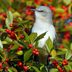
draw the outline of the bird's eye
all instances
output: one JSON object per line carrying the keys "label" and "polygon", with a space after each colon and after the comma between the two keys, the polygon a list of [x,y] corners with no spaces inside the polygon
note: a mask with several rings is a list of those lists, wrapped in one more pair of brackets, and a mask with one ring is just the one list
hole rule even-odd
{"label": "bird's eye", "polygon": [[38,12],[45,12],[42,10],[38,10]]}

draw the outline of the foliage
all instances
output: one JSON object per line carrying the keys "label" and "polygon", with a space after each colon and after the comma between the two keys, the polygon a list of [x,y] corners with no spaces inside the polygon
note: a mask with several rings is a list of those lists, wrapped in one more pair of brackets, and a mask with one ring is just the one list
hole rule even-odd
{"label": "foliage", "polygon": [[[72,72],[72,40],[71,35],[72,37],[72,0],[1,0],[0,3],[0,72]],[[44,50],[38,47],[38,40],[39,40],[44,37],[45,33],[44,33],[37,37],[37,33],[32,33],[29,35],[30,30],[34,22],[34,14],[31,10],[31,8],[35,8],[41,5],[48,6],[52,10],[53,14],[53,22],[56,29],[57,35],[57,41],[54,42],[54,46],[50,38],[46,41],[46,49],[48,54],[47,58],[46,63],[42,62],[41,59],[45,59],[44,56],[45,55],[40,53],[43,53],[44,51]]]}

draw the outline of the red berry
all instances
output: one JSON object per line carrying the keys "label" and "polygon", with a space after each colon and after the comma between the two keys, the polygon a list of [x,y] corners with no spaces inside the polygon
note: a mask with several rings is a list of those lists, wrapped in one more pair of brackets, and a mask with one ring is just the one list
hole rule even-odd
{"label": "red berry", "polygon": [[23,49],[23,45],[22,47],[21,44],[17,50],[18,51],[19,51]]}
{"label": "red berry", "polygon": [[23,66],[23,68],[25,72],[28,71],[28,66]]}
{"label": "red berry", "polygon": [[60,72],[64,72],[62,68],[58,65],[57,67],[59,71]]}
{"label": "red berry", "polygon": [[0,69],[2,69],[2,62],[0,62]]}
{"label": "red berry", "polygon": [[11,34],[11,30],[7,29],[6,28],[6,32],[9,34]]}
{"label": "red berry", "polygon": [[18,61],[17,65],[21,67],[23,66],[21,65],[23,65],[21,61]]}
{"label": "red berry", "polygon": [[62,8],[66,11],[69,9],[67,7],[63,5]]}
{"label": "red berry", "polygon": [[68,62],[65,58],[62,62],[62,65],[65,65],[63,66],[68,65]]}
{"label": "red berry", "polygon": [[39,55],[39,52],[38,51],[34,54]]}
{"label": "red berry", "polygon": [[58,65],[58,63],[55,59],[52,63],[53,65],[57,67]]}
{"label": "red berry", "polygon": [[57,9],[53,6],[49,6],[52,11],[55,11]]}
{"label": "red berry", "polygon": [[39,53],[38,49],[33,49],[33,54],[35,55],[39,55]]}
{"label": "red berry", "polygon": [[72,26],[72,22],[71,23],[70,21],[69,26]]}
{"label": "red berry", "polygon": [[71,72],[72,72],[72,70],[68,71]]}
{"label": "red berry", "polygon": [[43,0],[34,0],[34,2],[38,5],[40,5],[42,1]]}
{"label": "red berry", "polygon": [[2,28],[2,24],[0,24],[0,28]]}
{"label": "red berry", "polygon": [[24,35],[22,35],[21,34],[20,39],[24,39]]}
{"label": "red berry", "polygon": [[31,15],[32,13],[33,12],[29,9],[27,9],[26,12],[27,15]]}
{"label": "red berry", "polygon": [[7,58],[6,61],[7,62],[10,60]]}
{"label": "red berry", "polygon": [[64,45],[62,44],[58,47],[60,48],[64,48]]}
{"label": "red berry", "polygon": [[34,46],[31,44],[29,44],[28,47],[31,48]]}
{"label": "red berry", "polygon": [[13,27],[13,24],[8,25],[11,27]]}

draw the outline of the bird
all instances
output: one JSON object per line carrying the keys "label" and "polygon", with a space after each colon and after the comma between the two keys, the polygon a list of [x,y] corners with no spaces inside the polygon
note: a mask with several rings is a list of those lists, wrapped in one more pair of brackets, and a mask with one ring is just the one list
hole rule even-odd
{"label": "bird", "polygon": [[46,45],[45,44],[49,37],[50,37],[51,41],[53,42],[56,36],[56,31],[54,25],[53,27],[52,14],[53,16],[51,9],[49,7],[45,6],[39,6],[39,7],[35,9],[31,9],[35,12],[35,21],[32,28],[31,33],[37,33],[38,36],[46,32],[45,36],[41,39],[38,41],[38,47],[42,48]]}

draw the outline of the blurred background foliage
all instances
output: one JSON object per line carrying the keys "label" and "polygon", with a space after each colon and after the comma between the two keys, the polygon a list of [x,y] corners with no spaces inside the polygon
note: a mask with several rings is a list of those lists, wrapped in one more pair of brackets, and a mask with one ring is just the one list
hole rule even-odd
{"label": "blurred background foliage", "polygon": [[[70,69],[71,70],[72,70],[72,57],[71,59],[72,55],[72,0],[0,0],[0,39],[2,42],[5,48],[4,48],[5,50],[6,46],[9,51],[12,45],[14,49],[14,46],[16,50],[17,49],[19,44],[18,45],[16,41],[13,42],[15,43],[12,43],[12,40],[16,40],[16,37],[18,42],[18,39],[23,38],[24,38],[23,33],[23,32],[20,31],[24,31],[27,33],[24,33],[24,35],[28,37],[27,34],[29,34],[31,28],[35,20],[34,12],[31,11],[32,8],[37,8],[38,6],[42,6],[41,5],[50,7],[51,11],[52,9],[53,15],[53,23],[56,29],[57,35],[57,41],[53,44],[55,44],[55,48],[57,49],[57,53],[55,49],[52,50],[51,54],[52,56],[57,55],[59,56],[55,59],[60,60],[61,63],[64,59],[69,60],[69,65],[64,67],[66,71],[64,71],[64,72],[69,72]],[[7,55],[3,53],[5,52],[4,51],[2,51],[0,52],[2,55],[1,54],[0,56],[2,62],[3,61],[4,62],[7,57],[6,56]],[[13,36],[11,36],[7,37],[7,32],[6,34],[7,30],[6,32],[7,27],[10,31],[11,30],[16,33],[16,36],[13,32]],[[56,71],[54,72],[58,72],[55,68],[54,70],[51,70],[51,72]],[[40,72],[34,67],[31,68],[35,69],[36,72]],[[14,68],[9,68],[8,71],[11,72],[13,71],[10,71]],[[18,55],[22,54],[21,50],[20,53],[17,52]],[[23,42],[19,41],[20,44],[23,45]],[[3,55],[4,55],[3,59],[4,57],[5,59],[2,60],[2,56]],[[11,56],[10,54],[11,58],[8,59],[12,60],[10,59],[14,56],[13,55]],[[2,66],[1,62],[0,64],[0,68]],[[24,40],[25,43],[27,39],[26,37],[26,40]],[[63,72],[63,71],[58,70],[60,71],[59,72],[62,72]],[[28,44],[26,43],[27,44],[26,46],[26,48],[29,43]],[[8,52],[6,52],[4,53],[7,53],[8,55]],[[16,72],[16,70],[14,69],[15,71],[13,72]],[[17,45],[14,45],[15,44]],[[25,70],[25,67],[24,68]],[[71,71],[70,72],[72,72],[72,71]]]}

